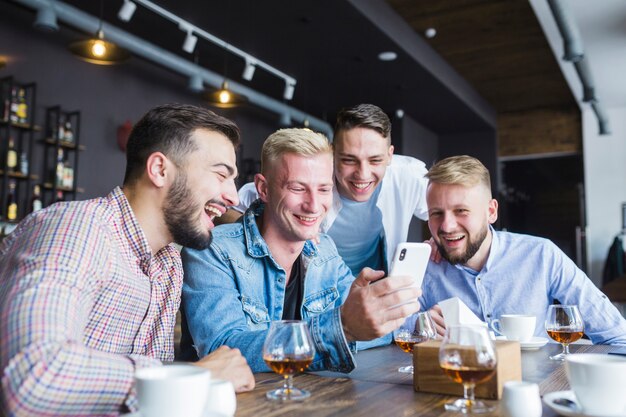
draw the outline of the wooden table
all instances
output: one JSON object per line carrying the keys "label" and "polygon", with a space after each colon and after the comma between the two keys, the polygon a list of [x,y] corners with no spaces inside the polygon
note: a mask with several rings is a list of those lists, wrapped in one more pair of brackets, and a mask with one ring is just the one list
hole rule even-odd
{"label": "wooden table", "polygon": [[[282,378],[275,374],[263,373],[256,375],[257,387],[251,392],[237,395],[238,406],[236,416],[300,416],[362,416],[366,417],[409,416],[452,416],[461,414],[444,411],[444,404],[455,397],[414,392],[412,381],[412,376],[398,373],[396,368],[410,363],[411,357],[394,346],[389,346],[362,351],[356,355],[357,367],[350,375],[326,372],[302,374],[294,378],[294,386],[309,390],[312,394],[310,398],[302,402],[278,403],[266,400],[265,395],[267,391],[281,386]],[[562,363],[549,360],[549,356],[561,351],[560,345],[550,343],[537,351],[522,351],[522,366],[523,380],[538,383],[542,394],[569,389]],[[610,346],[571,345],[570,352],[595,352],[604,353],[610,350]],[[498,401],[492,401],[497,407],[494,412],[482,415],[486,417],[503,415]],[[558,416],[544,405],[543,417]]]}

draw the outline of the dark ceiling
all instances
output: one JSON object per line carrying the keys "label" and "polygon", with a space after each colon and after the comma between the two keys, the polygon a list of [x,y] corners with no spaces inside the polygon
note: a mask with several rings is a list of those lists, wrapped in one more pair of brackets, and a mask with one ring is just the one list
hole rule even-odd
{"label": "dark ceiling", "polygon": [[[406,47],[397,44],[359,10],[359,1],[331,0],[237,0],[219,1],[153,0],[160,6],[297,79],[293,106],[331,123],[338,108],[362,102],[376,103],[391,115],[399,108],[436,133],[470,132],[493,128],[440,80],[406,51]],[[575,104],[528,2],[523,0],[388,0],[388,2],[370,0],[366,3],[394,8],[415,30],[417,39],[426,27],[435,26],[438,36],[427,42],[486,99],[498,113],[538,107],[571,106]],[[122,22],[116,17],[123,0],[104,1],[104,21],[190,60],[195,58],[181,50],[185,34],[174,24],[140,6],[129,23]],[[199,64],[276,99],[281,99],[284,87],[283,80],[259,69],[250,83],[242,79],[243,60],[201,39],[197,47]],[[65,2],[96,16],[100,14],[100,1],[66,0]],[[399,58],[392,62],[382,62],[376,58],[381,51],[395,51]],[[181,77],[181,87],[187,81]]]}

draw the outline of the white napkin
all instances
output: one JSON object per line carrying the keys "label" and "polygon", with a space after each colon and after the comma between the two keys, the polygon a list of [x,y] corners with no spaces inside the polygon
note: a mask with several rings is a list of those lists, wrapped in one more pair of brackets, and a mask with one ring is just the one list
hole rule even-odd
{"label": "white napkin", "polygon": [[487,324],[479,319],[458,297],[453,297],[438,303],[442,311],[444,317],[444,321],[446,326],[462,324],[468,324],[473,325],[475,324],[487,326]]}

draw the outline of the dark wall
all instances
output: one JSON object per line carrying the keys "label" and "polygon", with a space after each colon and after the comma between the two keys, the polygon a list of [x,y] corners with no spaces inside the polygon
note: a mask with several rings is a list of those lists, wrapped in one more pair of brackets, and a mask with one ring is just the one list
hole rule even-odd
{"label": "dark wall", "polygon": [[[174,102],[205,105],[199,97],[186,90],[187,80],[179,75],[137,58],[132,58],[124,64],[112,66],[99,66],[80,61],[67,50],[66,45],[73,40],[82,39],[84,35],[62,27],[60,32],[48,34],[39,32],[32,27],[34,13],[10,3],[0,2],[0,55],[6,57],[8,63],[0,72],[0,78],[11,75],[20,83],[37,82],[36,124],[43,125],[46,106],[61,105],[64,110],[81,110],[81,123],[80,142],[88,148],[80,154],[78,171],[76,175],[78,186],[86,190],[77,199],[84,199],[106,194],[123,180],[125,156],[118,146],[116,140],[117,127],[129,120],[134,123],[149,109],[160,104]],[[213,110],[236,121],[242,132],[244,158],[259,158],[261,144],[266,137],[278,127],[278,116],[263,110],[252,108],[238,108],[226,110],[218,109]],[[35,146],[35,156],[31,162],[31,173],[42,175],[43,167],[41,161],[43,146],[39,144]],[[39,140],[44,133],[38,133],[34,137]]]}

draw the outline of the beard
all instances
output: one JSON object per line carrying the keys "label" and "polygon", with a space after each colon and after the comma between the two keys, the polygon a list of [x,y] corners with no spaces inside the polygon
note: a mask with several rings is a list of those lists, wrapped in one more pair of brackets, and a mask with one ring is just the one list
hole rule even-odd
{"label": "beard", "polygon": [[[477,253],[487,236],[488,231],[488,227],[486,227],[477,235],[475,239],[470,238],[469,234],[466,235],[467,243],[465,251],[462,253],[457,255],[453,255],[447,252],[445,247],[440,242],[436,242],[439,251],[443,258],[453,265],[460,264],[464,265]],[[440,240],[443,239],[439,233]]]}
{"label": "beard", "polygon": [[180,245],[194,249],[201,250],[208,248],[212,240],[212,235],[210,231],[204,231],[194,224],[194,220],[198,217],[194,213],[199,212],[197,203],[193,200],[193,194],[191,190],[187,185],[187,178],[184,172],[180,171],[167,195],[163,210],[164,219],[169,232],[173,238],[174,242]]}

